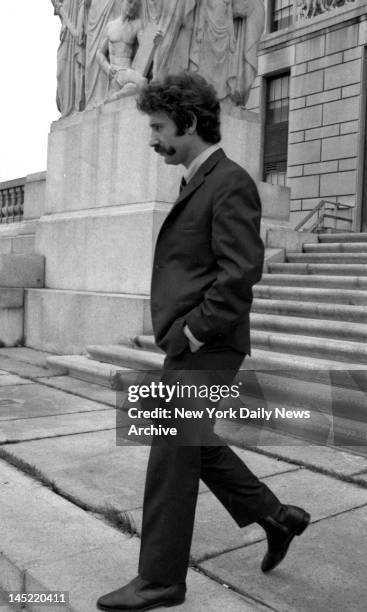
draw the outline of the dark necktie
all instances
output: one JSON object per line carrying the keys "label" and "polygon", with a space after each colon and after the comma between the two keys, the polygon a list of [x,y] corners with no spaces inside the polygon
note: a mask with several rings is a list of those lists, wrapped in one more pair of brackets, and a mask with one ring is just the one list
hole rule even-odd
{"label": "dark necktie", "polygon": [[186,179],[183,177],[182,177],[180,185],[179,192],[181,195],[182,190],[186,187],[187,183]]}

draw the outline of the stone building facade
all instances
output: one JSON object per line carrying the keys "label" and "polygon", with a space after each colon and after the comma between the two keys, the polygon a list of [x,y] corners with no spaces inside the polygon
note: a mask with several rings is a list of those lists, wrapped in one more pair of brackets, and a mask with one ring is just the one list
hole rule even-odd
{"label": "stone building facade", "polygon": [[353,218],[348,230],[367,231],[366,106],[367,72],[367,0],[304,0],[300,2],[289,0],[267,0],[267,27],[259,48],[259,71],[248,104],[248,109],[260,112],[263,130],[262,164],[263,178],[268,182],[284,184],[291,188],[291,225],[297,225],[322,199],[348,206],[342,213]]}

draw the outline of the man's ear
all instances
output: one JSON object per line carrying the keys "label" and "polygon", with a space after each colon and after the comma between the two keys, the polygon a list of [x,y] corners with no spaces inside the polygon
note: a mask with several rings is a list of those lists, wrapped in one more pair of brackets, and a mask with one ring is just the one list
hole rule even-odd
{"label": "man's ear", "polygon": [[195,114],[191,112],[189,114],[189,120],[190,122],[187,127],[186,132],[191,135],[195,133],[197,128],[197,118]]}

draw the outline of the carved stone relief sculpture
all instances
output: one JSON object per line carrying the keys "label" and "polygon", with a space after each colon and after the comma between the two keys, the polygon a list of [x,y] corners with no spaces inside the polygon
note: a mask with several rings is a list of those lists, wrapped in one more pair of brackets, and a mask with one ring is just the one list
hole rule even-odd
{"label": "carved stone relief sculpture", "polygon": [[112,20],[117,18],[121,13],[121,0],[91,0],[91,4],[88,13],[86,32],[86,73],[85,86],[86,108],[92,108],[97,106],[105,101],[108,95],[109,87],[109,77],[98,62],[97,55],[102,42],[107,24]]}
{"label": "carved stone relief sculpture", "polygon": [[199,72],[216,88],[219,99],[237,105],[245,105],[257,68],[257,44],[263,32],[265,15],[263,0],[52,0],[62,22],[61,39],[58,56],[58,106],[63,116],[79,110],[93,108],[108,100],[116,99],[128,90],[132,91],[144,83],[147,77],[161,78],[168,74],[188,70]]}
{"label": "carved stone relief sculpture", "polygon": [[309,19],[316,16],[324,14],[328,12],[342,7],[355,2],[355,0],[297,0],[296,7],[296,18],[298,22],[305,19]]}
{"label": "carved stone relief sculpture", "polygon": [[154,54],[153,71],[153,78],[161,78],[170,73],[176,73],[189,68],[189,60],[190,48],[194,24],[194,18],[195,10],[198,0],[144,0],[143,17],[145,23],[152,21],[156,23],[159,36],[156,49]]}
{"label": "carved stone relief sculpture", "polygon": [[109,88],[107,98],[109,100],[116,99],[128,90],[134,91],[146,82],[146,79],[136,70],[132,68],[132,62],[141,37],[143,27],[140,17],[140,0],[122,0],[121,5],[121,15],[116,19],[109,22],[106,26],[101,44],[97,53],[97,60],[105,73],[109,79]]}
{"label": "carved stone relief sculpture", "polygon": [[57,106],[62,116],[66,116],[77,111],[83,110],[85,106],[85,97],[84,93],[85,89],[84,81],[85,77],[85,26],[86,4],[85,0],[64,0],[64,2],[54,0],[53,4],[56,13],[59,17],[61,21],[60,43],[57,54],[57,94],[56,96]]}
{"label": "carved stone relief sculpture", "polygon": [[244,105],[246,101],[257,70],[257,45],[264,28],[265,14],[263,0],[213,0],[201,0],[196,12],[190,55],[190,70],[197,71],[205,77],[215,88],[220,100],[228,100],[237,105]]}

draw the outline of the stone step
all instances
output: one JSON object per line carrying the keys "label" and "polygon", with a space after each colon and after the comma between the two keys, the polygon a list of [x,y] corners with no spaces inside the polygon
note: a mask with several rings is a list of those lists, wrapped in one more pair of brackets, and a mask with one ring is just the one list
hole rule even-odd
{"label": "stone step", "polygon": [[[366,409],[367,367],[363,370],[355,370],[353,364],[331,362],[332,371],[326,367],[328,362],[320,359],[308,360],[299,357],[273,353],[275,369],[267,368],[258,369],[255,365],[264,365],[261,354],[265,357],[265,363],[269,366],[268,353],[254,349],[254,357],[246,358],[236,380],[241,383],[243,391],[239,400],[224,400],[220,407],[225,408],[230,406],[235,409],[242,405],[252,410],[261,407],[269,409],[276,407],[295,410],[302,409],[311,411],[310,420],[282,419],[264,422],[264,427],[274,429],[280,433],[299,437],[305,441],[323,443],[327,441],[330,428],[338,434],[338,444],[364,444],[366,437]],[[76,378],[122,391],[130,384],[145,383],[141,370],[137,372],[122,367],[98,362],[85,358],[78,360],[73,356],[51,357],[47,359],[48,365],[64,369],[66,374]],[[144,351],[129,348],[136,351],[135,362]],[[152,347],[151,338],[145,338],[145,345]],[[294,366],[296,361],[298,368],[298,376]],[[286,363],[292,368],[287,370]],[[341,369],[335,370],[336,365]],[[260,419],[256,424],[261,425]],[[116,395],[116,402],[120,401]],[[281,364],[283,369],[279,370]]]}
{"label": "stone step", "polygon": [[114,389],[121,390],[121,381],[124,385],[136,383],[142,370],[155,372],[161,370],[163,363],[163,354],[140,349],[134,346],[108,345],[88,347],[89,356],[67,355],[46,357],[46,363],[51,368],[57,368],[59,372],[77,379]]}
{"label": "stone step", "polygon": [[287,371],[280,373],[259,371],[253,372],[242,370],[239,375],[242,385],[241,401],[246,398],[247,402],[251,402],[251,398],[262,398],[262,406],[266,407],[267,403],[290,407],[299,407],[310,410],[321,415],[325,414],[345,419],[350,419],[360,422],[366,430],[367,405],[366,401],[367,383],[367,371],[358,378],[353,377],[354,372],[341,372],[339,376],[327,371],[310,385],[303,380],[287,375]]}
{"label": "stone step", "polygon": [[367,266],[364,264],[336,264],[331,263],[327,264],[317,263],[291,263],[279,263],[269,264],[268,268],[271,273],[282,274],[314,275],[324,275],[333,276],[344,275],[349,277],[354,276],[367,276]]}
{"label": "stone step", "polygon": [[118,345],[104,345],[100,346],[88,346],[87,349],[89,356],[93,359],[102,362],[121,366],[132,369],[145,370],[158,370],[163,366],[164,355],[161,353],[155,353],[145,350],[140,350],[132,346]]}
{"label": "stone step", "polygon": [[111,388],[115,388],[118,377],[118,372],[124,369],[120,366],[115,366],[110,363],[105,363],[91,359],[86,356],[71,355],[69,356],[51,356],[46,359],[47,365],[52,368],[56,368],[65,374],[77,379]]}
{"label": "stone step", "polygon": [[274,403],[279,406],[289,406],[306,408],[315,412],[331,414],[337,414],[343,418],[350,418],[367,423],[367,405],[366,401],[367,385],[367,369],[356,377],[354,371],[334,371],[326,370],[320,373],[317,380],[312,380],[312,386],[309,382],[293,375],[285,370],[281,372],[263,371],[252,371],[243,369],[239,371],[238,378],[242,384],[241,400],[245,397],[262,398],[263,402]]}
{"label": "stone step", "polygon": [[[241,405],[251,410],[255,410],[257,415],[259,407],[272,412],[269,421],[263,416],[256,419],[258,445],[270,432],[274,435],[282,435],[292,440],[291,446],[297,438],[299,443],[315,445],[330,446],[342,449],[346,447],[350,450],[357,447],[364,449],[367,437],[366,410],[366,393],[357,389],[342,389],[333,385],[312,383],[313,394],[311,399],[306,389],[304,381],[298,381],[278,376],[278,382],[283,384],[283,388],[278,391],[265,381],[261,380],[260,391],[257,385],[257,395],[247,394],[241,395]],[[243,439],[248,438],[249,428],[254,425],[242,419],[237,421],[243,432]],[[291,415],[298,414],[292,418],[276,415],[277,411],[291,411]],[[346,406],[351,406],[347,416],[343,416]],[[320,405],[324,407],[324,412],[319,410]],[[310,413],[305,416],[306,409]],[[301,384],[297,389],[297,382]],[[275,400],[271,399],[272,393]]]}
{"label": "stone step", "polygon": [[352,306],[340,304],[336,304],[305,302],[299,302],[288,300],[254,299],[252,307],[252,313],[261,313],[274,314],[291,317],[305,317],[309,319],[323,319],[356,322],[367,324],[367,309],[362,306]]}
{"label": "stone step", "polygon": [[10,287],[39,288],[44,286],[44,276],[45,258],[39,255],[19,254],[2,254],[0,257],[0,287]]}
{"label": "stone step", "polygon": [[322,275],[300,274],[281,274],[273,273],[271,274],[263,274],[261,281],[259,285],[285,286],[322,287],[354,289],[367,289],[367,276],[332,276]]}
{"label": "stone step", "polygon": [[359,233],[357,232],[355,233],[321,234],[318,235],[319,241],[323,243],[326,242],[367,242],[367,233],[365,232]]}
{"label": "stone step", "polygon": [[[246,357],[240,369],[251,370],[273,371],[287,374],[299,377],[305,380],[324,380],[325,372],[336,371],[336,372],[359,371],[363,374],[367,372],[367,366],[358,362],[352,363],[335,359],[327,359],[298,354],[288,354],[285,352],[278,352],[271,350],[264,350],[258,347],[254,346],[250,357]],[[139,335],[134,338],[134,343],[140,350],[149,351],[159,351],[152,335]]]}
{"label": "stone step", "polygon": [[317,319],[313,318],[280,316],[275,314],[270,314],[256,313],[252,312],[250,317],[251,323],[251,330],[270,331],[293,334],[304,336],[311,336],[327,338],[333,338],[337,340],[345,340],[354,342],[367,343],[367,325],[361,323],[357,323],[342,321],[332,321],[324,319]]}
{"label": "stone step", "polygon": [[134,346],[144,350],[151,351],[159,352],[163,354],[160,348],[156,345],[155,340],[153,335],[137,335],[133,340]]}
{"label": "stone step", "polygon": [[246,357],[245,361],[241,368],[245,369],[284,372],[288,374],[304,380],[324,380],[323,376],[325,372],[353,372],[360,371],[364,376],[367,372],[366,365],[356,362],[353,363],[331,358],[314,357],[309,355],[295,354],[262,349],[255,345],[251,352],[251,357]]}
{"label": "stone step", "polygon": [[258,348],[300,355],[305,355],[330,360],[334,359],[345,362],[367,364],[367,346],[361,342],[357,342],[310,336],[302,336],[286,333],[270,333],[265,331],[253,330],[251,334],[251,339],[253,346]]}
{"label": "stone step", "polygon": [[[307,422],[287,419],[271,424],[281,433],[300,437],[303,441],[318,442],[326,442],[330,428],[338,434],[339,445],[342,436],[348,435],[343,444],[362,444],[365,433],[363,427],[366,404],[367,370],[366,365],[274,352],[254,348],[252,356],[245,359],[237,378],[243,383],[244,393],[240,395],[244,406],[256,408],[260,405],[270,409],[276,406],[312,410],[312,416]],[[147,370],[157,371],[162,367],[164,355],[157,352],[153,336],[140,336],[135,339],[135,345],[140,347],[128,346],[90,347],[91,353],[102,356],[106,363],[96,362],[91,359],[71,357],[50,358],[46,361],[52,366],[65,367],[67,373],[83,380],[96,382],[123,391],[127,385],[142,382],[141,372]],[[106,362],[117,362],[116,366]],[[132,366],[136,371],[129,370]]]}
{"label": "stone step", "polygon": [[329,263],[360,264],[358,265],[367,263],[367,253],[306,253],[288,252],[286,258],[289,263]]}
{"label": "stone step", "polygon": [[303,251],[309,253],[359,253],[357,252],[363,253],[367,252],[367,242],[333,242],[314,244],[303,244]]}
{"label": "stone step", "polygon": [[[284,403],[288,396],[290,379],[296,379],[303,383],[294,385],[291,397],[295,398],[303,388],[305,398],[298,397],[296,405],[308,406],[313,392],[306,381],[323,385],[352,389],[359,392],[360,387],[366,389],[367,382],[367,366],[360,363],[353,363],[264,350],[254,347],[251,357],[246,357],[241,367],[239,378],[245,385],[246,393],[265,398],[264,391],[271,383],[270,390],[283,388],[286,393],[283,398]],[[85,357],[72,356],[49,356],[46,361],[50,367],[54,367],[75,378],[108,387],[121,390],[128,384],[136,383],[142,371],[158,372],[163,364],[164,355],[158,353],[152,336],[140,336],[135,339],[138,346],[144,348],[124,347],[126,351],[121,351],[121,345],[106,347],[90,347],[93,352],[104,355],[105,363]],[[256,385],[259,375],[263,385],[260,390]],[[112,360],[120,362],[113,365]],[[287,378],[288,384],[283,383]],[[355,400],[359,406],[359,399]]]}
{"label": "stone step", "polygon": [[367,291],[340,289],[313,288],[309,287],[268,286],[256,285],[253,290],[254,297],[262,299],[280,299],[304,302],[325,302],[332,303],[364,306],[367,305]]}

